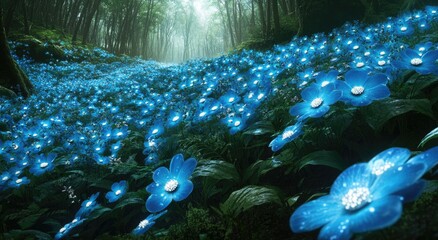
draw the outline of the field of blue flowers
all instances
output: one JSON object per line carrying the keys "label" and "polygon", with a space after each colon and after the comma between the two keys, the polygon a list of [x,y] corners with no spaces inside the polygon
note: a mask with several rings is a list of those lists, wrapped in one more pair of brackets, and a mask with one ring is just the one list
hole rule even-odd
{"label": "field of blue flowers", "polygon": [[[196,60],[180,65],[170,65],[113,55],[101,50],[65,49],[66,60],[52,59],[44,64],[16,51],[27,47],[19,42],[10,42],[14,56],[35,86],[35,92],[27,99],[0,99],[0,231],[5,239],[312,239],[346,239],[371,236],[376,239],[437,237],[436,224],[437,177],[432,172],[438,161],[438,7],[428,7],[422,11],[411,12],[375,25],[365,26],[359,23],[348,23],[330,33],[298,38],[265,52],[248,50],[208,60]],[[429,210],[415,217],[420,199],[432,202]],[[402,217],[404,207],[411,210],[409,218]],[[413,223],[419,224],[411,228],[402,226]],[[49,43],[63,46],[62,42]]]}

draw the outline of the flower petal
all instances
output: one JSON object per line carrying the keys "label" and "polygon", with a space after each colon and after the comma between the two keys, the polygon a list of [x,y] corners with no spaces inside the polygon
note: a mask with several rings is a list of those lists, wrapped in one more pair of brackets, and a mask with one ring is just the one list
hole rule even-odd
{"label": "flower petal", "polygon": [[308,202],[301,206],[294,212],[290,218],[289,224],[292,231],[297,233],[302,232],[311,231],[316,229],[330,222],[337,218],[341,215],[343,211],[343,207],[341,204],[341,202],[329,195],[328,196],[324,196],[312,201]]}
{"label": "flower petal", "polygon": [[324,226],[321,230],[318,236],[318,239],[342,240],[346,240],[350,239],[352,234],[351,233],[349,225],[349,220],[347,216],[343,216],[338,218]]}
{"label": "flower petal", "polygon": [[365,71],[355,70],[349,70],[345,75],[345,82],[349,85],[353,87],[356,86],[363,86],[365,82],[367,79],[367,74]]}
{"label": "flower petal", "polygon": [[184,162],[184,158],[182,154],[178,154],[174,156],[173,157],[170,163],[170,174],[173,176],[177,176]]}
{"label": "flower petal", "polygon": [[301,95],[303,100],[306,101],[312,101],[314,98],[319,97],[319,88],[314,85],[312,85],[302,90]]}
{"label": "flower petal", "polygon": [[288,141],[286,142],[287,139],[284,139],[283,141],[282,135],[280,135],[278,136],[270,142],[269,147],[271,147],[272,151],[275,152],[281,149]]}
{"label": "flower petal", "polygon": [[164,185],[170,178],[170,173],[168,169],[164,167],[159,167],[161,168],[156,169],[153,174],[153,180],[158,183]]}
{"label": "flower petal", "polygon": [[432,168],[437,165],[438,161],[438,146],[436,146],[422,153],[417,155],[409,160],[408,159],[408,163],[416,164],[417,163],[424,163],[426,166],[426,171],[428,171]]}
{"label": "flower petal", "polygon": [[375,176],[371,174],[370,168],[367,163],[360,163],[351,166],[342,172],[335,181],[331,188],[330,193],[333,197],[341,199],[350,189],[360,187],[365,187],[369,188],[374,180]]}
{"label": "flower petal", "polygon": [[160,193],[164,192],[164,184],[161,184],[154,182],[152,183],[151,183],[146,187],[146,191],[152,194],[162,194]]}
{"label": "flower petal", "polygon": [[324,98],[324,103],[328,105],[331,105],[335,103],[340,99],[342,95],[342,91],[335,90],[330,93],[331,94],[326,95],[325,100]]}
{"label": "flower petal", "polygon": [[171,195],[164,192],[163,193],[159,195],[157,194],[153,194],[149,196],[146,202],[146,208],[149,212],[153,213],[161,211],[164,209],[171,203],[172,199]]}
{"label": "flower petal", "polygon": [[378,100],[386,98],[390,96],[390,92],[389,88],[385,85],[379,85],[365,91],[365,96],[371,100]]}
{"label": "flower petal", "polygon": [[426,169],[426,165],[419,163],[417,164],[404,164],[400,166],[389,169],[379,176],[376,180],[371,188],[371,192],[374,199],[378,199],[392,194],[413,184],[424,174]]}
{"label": "flower petal", "polygon": [[400,196],[389,196],[373,201],[365,207],[354,213],[349,218],[350,222],[350,226],[351,232],[356,233],[365,232],[383,228],[387,227],[395,223],[400,217],[402,213],[402,202]]}
{"label": "flower petal", "polygon": [[180,201],[186,199],[190,194],[193,190],[193,184],[190,180],[186,180],[188,181],[180,182],[178,188],[173,194],[173,200],[178,201]]}
{"label": "flower petal", "polygon": [[302,103],[298,103],[291,107],[289,112],[291,116],[302,116],[306,115],[306,114],[311,108],[309,103],[307,102],[300,102]]}
{"label": "flower petal", "polygon": [[192,174],[195,168],[196,168],[197,162],[194,158],[190,158],[185,161],[184,162],[181,168],[177,177],[178,182],[179,181],[183,181],[189,178]]}
{"label": "flower petal", "polygon": [[422,58],[423,62],[428,62],[435,63],[435,62],[438,58],[438,50],[434,50],[432,51],[428,51],[428,52],[424,54]]}
{"label": "flower petal", "polygon": [[388,79],[386,75],[384,74],[376,74],[374,75],[369,77],[365,83],[363,87],[366,89],[372,88],[379,85],[384,85],[387,83]]}
{"label": "flower petal", "polygon": [[381,152],[371,159],[368,163],[370,167],[372,172],[379,175],[391,167],[395,166],[397,167],[405,163],[411,154],[409,150],[405,148],[401,148],[393,147]]}
{"label": "flower petal", "polygon": [[415,201],[421,194],[423,191],[426,185],[426,181],[421,179],[419,180],[413,184],[405,188],[394,193],[392,194],[394,195],[401,196],[402,198],[403,203]]}

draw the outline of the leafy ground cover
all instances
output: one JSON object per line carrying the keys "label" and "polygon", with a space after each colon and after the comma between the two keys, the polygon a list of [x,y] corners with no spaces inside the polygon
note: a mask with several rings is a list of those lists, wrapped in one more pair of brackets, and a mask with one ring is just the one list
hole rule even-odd
{"label": "leafy ground cover", "polygon": [[[333,194],[329,188],[338,176],[352,176],[351,171],[361,163],[375,164],[377,155],[387,162],[376,181],[382,187],[387,183],[381,179],[399,179],[401,189],[386,187],[382,196],[391,196],[392,205],[404,203],[405,213],[400,221],[401,208],[394,210],[391,220],[375,226],[359,218],[360,228],[352,228],[348,235],[328,231],[324,226],[320,238],[330,236],[391,239],[400,237],[415,238],[436,236],[436,206],[432,203],[437,200],[436,178],[432,170],[438,160],[436,148],[438,101],[438,22],[437,7],[429,7],[424,10],[405,14],[370,27],[350,22],[330,33],[292,39],[289,44],[275,46],[271,51],[261,52],[248,50],[214,59],[192,61],[182,65],[165,65],[154,62],[115,56],[100,49],[89,50],[63,47],[63,42],[51,42],[66,58],[60,59],[49,51],[43,62],[30,58],[26,42],[11,42],[16,58],[34,84],[36,91],[29,99],[3,99],[0,108],[0,191],[0,227],[5,239],[41,238],[120,239],[150,238],[155,239],[254,239],[317,238],[318,232],[303,233],[323,226],[341,224],[332,219],[326,220],[321,212],[301,219],[306,223],[321,214],[318,224],[310,228],[297,228],[291,215],[322,195],[325,200]],[[417,170],[414,177],[410,172],[390,173],[393,165]],[[378,154],[393,147],[403,148],[391,157]],[[366,203],[361,200],[356,204],[341,203],[358,211]],[[366,196],[352,188],[343,197]],[[415,198],[423,192],[418,201],[396,200],[394,196]],[[393,227],[373,233],[368,231],[388,227],[397,222]],[[414,190],[410,195],[403,191],[413,186]],[[367,207],[374,206],[366,194]],[[419,225],[414,230],[409,224],[413,222]],[[354,216],[347,211],[347,220]]]}

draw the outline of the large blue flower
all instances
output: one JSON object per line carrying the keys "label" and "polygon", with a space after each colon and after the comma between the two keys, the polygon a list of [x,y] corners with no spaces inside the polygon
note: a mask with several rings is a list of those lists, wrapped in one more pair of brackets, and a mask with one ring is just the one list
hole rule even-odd
{"label": "large blue flower", "polygon": [[167,207],[171,202],[172,200],[179,201],[184,200],[193,191],[193,184],[189,179],[196,166],[197,162],[194,158],[190,158],[185,161],[182,154],[177,154],[172,159],[170,165],[170,170],[164,167],[160,167],[154,171],[153,176],[154,183],[149,184],[145,189],[151,194],[146,202],[146,207],[148,211],[153,213],[161,211]]}
{"label": "large blue flower", "polygon": [[368,76],[367,72],[363,71],[355,70],[349,70],[345,75],[345,81],[338,81],[337,88],[343,92],[341,100],[345,102],[354,106],[364,106],[369,105],[372,101],[382,99],[388,97],[391,93],[386,85],[388,78],[383,74],[379,74]]}
{"label": "large blue flower", "polygon": [[429,51],[423,54],[414,50],[410,49],[406,49],[405,51],[400,54],[400,59],[392,62],[393,66],[400,69],[405,69],[414,70],[420,74],[433,74],[438,75],[438,65],[435,63],[438,59],[438,50]]}
{"label": "large blue flower", "polygon": [[420,177],[429,169],[436,165],[438,161],[438,146],[406,161],[410,155],[409,150],[400,148],[391,148],[377,155],[368,163],[355,164],[344,171],[335,181],[331,189],[330,194],[309,202],[299,207],[290,218],[290,227],[295,232],[301,232],[310,231],[322,227],[319,235],[319,239],[349,239],[353,233],[360,233],[383,228],[391,225],[399,219],[402,213],[402,203],[408,198],[419,195],[423,186]]}
{"label": "large blue flower", "polygon": [[330,107],[329,106],[333,104],[339,100],[342,94],[342,92],[334,89],[334,84],[329,84],[322,88],[315,84],[311,85],[302,91],[301,95],[304,101],[293,106],[290,110],[290,114],[293,116],[298,116],[300,121],[307,118],[318,118],[322,116],[329,111]]}
{"label": "large blue flower", "polygon": [[111,189],[112,191],[107,192],[105,196],[107,200],[111,203],[116,201],[122,197],[126,192],[128,187],[127,181],[123,180],[122,181],[112,184]]}
{"label": "large blue flower", "polygon": [[83,201],[81,205],[81,207],[77,212],[75,216],[75,218],[80,219],[87,217],[93,210],[99,206],[99,205],[96,200],[100,194],[99,192],[94,194],[88,199]]}

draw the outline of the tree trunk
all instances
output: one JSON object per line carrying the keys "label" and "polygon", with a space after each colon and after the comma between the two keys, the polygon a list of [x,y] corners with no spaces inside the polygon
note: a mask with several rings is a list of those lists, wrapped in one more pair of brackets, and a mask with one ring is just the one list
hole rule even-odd
{"label": "tree trunk", "polygon": [[21,69],[18,64],[14,61],[11,55],[3,25],[3,12],[0,5],[0,62],[3,64],[0,64],[0,93],[10,96],[14,96],[13,92],[26,98],[30,96],[30,93],[33,88],[33,86],[26,75]]}
{"label": "tree trunk", "polygon": [[23,14],[24,24],[24,33],[27,35],[29,35],[30,29],[28,20],[27,11],[27,7],[26,0],[23,0],[22,5]]}
{"label": "tree trunk", "polygon": [[83,33],[82,44],[86,44],[90,30],[91,24],[94,16],[96,12],[100,5],[101,1],[102,0],[95,0],[93,3],[91,11],[88,14],[85,20],[84,24]]}
{"label": "tree trunk", "polygon": [[278,2],[277,0],[273,0],[271,1],[272,5],[272,9],[274,22],[274,37],[277,38],[279,37],[280,31],[280,20],[279,15]]}

